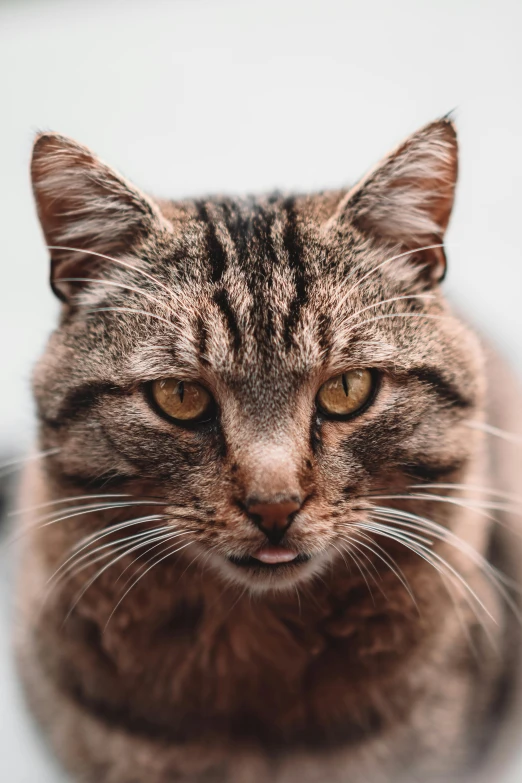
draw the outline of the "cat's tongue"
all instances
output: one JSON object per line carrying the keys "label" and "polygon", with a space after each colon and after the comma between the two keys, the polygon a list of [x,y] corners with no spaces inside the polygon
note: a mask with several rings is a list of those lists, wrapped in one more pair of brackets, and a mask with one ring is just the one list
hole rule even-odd
{"label": "cat's tongue", "polygon": [[253,554],[252,557],[266,564],[276,564],[290,562],[294,560],[297,556],[296,552],[285,547],[270,545],[263,547]]}

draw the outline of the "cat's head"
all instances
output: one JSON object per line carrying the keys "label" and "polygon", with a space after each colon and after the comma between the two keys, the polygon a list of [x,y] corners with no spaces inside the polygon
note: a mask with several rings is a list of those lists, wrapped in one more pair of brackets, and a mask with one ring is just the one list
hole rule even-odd
{"label": "cat's head", "polygon": [[474,336],[451,315],[439,286],[446,265],[442,244],[452,208],[457,170],[457,147],[454,125],[445,119],[427,125],[396,149],[352,189],[301,196],[274,195],[241,199],[224,197],[171,202],[149,198],[75,141],[48,132],[37,137],[31,173],[39,216],[51,254],[53,288],[63,302],[61,320],[35,373],[35,388],[44,446],[61,449],[52,461],[63,483],[97,492],[99,486],[158,500],[191,557],[200,557],[225,577],[254,589],[287,587],[338,562],[354,542],[363,543],[372,493],[400,492],[416,481],[432,483],[460,472],[469,460],[472,439],[465,424],[481,401],[480,353]]}

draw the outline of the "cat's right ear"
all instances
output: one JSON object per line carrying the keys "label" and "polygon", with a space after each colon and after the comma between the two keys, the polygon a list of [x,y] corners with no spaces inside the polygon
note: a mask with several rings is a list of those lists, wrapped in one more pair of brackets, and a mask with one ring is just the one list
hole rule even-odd
{"label": "cat's right ear", "polygon": [[100,256],[117,256],[128,252],[155,230],[169,230],[170,226],[163,217],[157,205],[143,193],[94,155],[91,151],[69,138],[53,133],[42,133],[35,139],[31,167],[32,184],[39,218],[51,256],[51,286],[61,301],[67,301],[80,289],[81,283],[71,282],[71,278],[99,278],[105,263],[111,263]]}

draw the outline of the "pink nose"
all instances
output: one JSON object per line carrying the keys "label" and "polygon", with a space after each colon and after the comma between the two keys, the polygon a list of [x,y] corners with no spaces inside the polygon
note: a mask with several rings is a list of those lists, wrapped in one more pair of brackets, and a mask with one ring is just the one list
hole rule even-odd
{"label": "pink nose", "polygon": [[294,497],[286,497],[279,500],[264,501],[257,499],[250,500],[246,505],[247,510],[252,520],[265,534],[272,544],[280,541],[286,531],[290,526],[293,520],[293,515],[298,511],[301,506],[300,498]]}

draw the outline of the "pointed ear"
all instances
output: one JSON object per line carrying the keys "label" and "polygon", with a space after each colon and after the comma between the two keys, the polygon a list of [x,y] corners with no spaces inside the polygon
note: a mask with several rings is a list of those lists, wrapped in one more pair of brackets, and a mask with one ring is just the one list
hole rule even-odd
{"label": "pointed ear", "polygon": [[91,278],[99,276],[104,262],[94,254],[117,255],[128,251],[152,232],[170,227],[157,206],[149,198],[94,155],[91,151],[68,138],[54,133],[43,133],[37,137],[34,144],[31,168],[32,184],[39,218],[51,256],[51,285],[58,297],[65,301],[79,290],[80,285],[59,281],[64,278],[80,277]]}
{"label": "pointed ear", "polygon": [[[426,126],[411,136],[383,160],[347,194],[340,207],[340,212],[345,214],[349,211],[350,217],[363,231],[392,245],[399,246],[406,251],[431,245],[442,244],[453,206],[458,167],[458,148],[455,126],[449,119],[444,118]],[[412,254],[410,260],[419,266],[433,283],[443,278],[446,265],[444,250],[440,247]]]}

